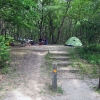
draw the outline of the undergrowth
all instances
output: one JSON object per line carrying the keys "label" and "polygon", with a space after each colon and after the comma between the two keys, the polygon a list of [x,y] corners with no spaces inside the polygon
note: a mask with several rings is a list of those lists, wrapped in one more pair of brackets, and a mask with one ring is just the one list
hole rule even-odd
{"label": "undergrowth", "polygon": [[100,68],[100,45],[89,45],[91,46],[86,46],[79,48],[79,47],[75,49],[75,51],[78,59],[78,57],[83,61],[81,62],[85,62],[83,63],[84,64],[80,63],[78,65],[82,70],[84,72],[88,74],[89,74],[93,75],[98,76],[98,72]]}
{"label": "undergrowth", "polygon": [[45,57],[46,70],[51,71],[52,69],[52,62],[51,64],[52,60],[48,58],[51,56],[49,53],[48,53]]}
{"label": "undergrowth", "polygon": [[9,58],[9,48],[10,47],[6,46],[5,39],[3,36],[0,36],[0,65],[1,73],[6,74],[4,73],[8,73],[8,69],[10,61]]}
{"label": "undergrowth", "polygon": [[100,45],[89,45],[91,46],[86,46],[82,48],[77,48],[76,50],[80,57],[81,58],[86,60],[90,63],[93,64],[100,65]]}

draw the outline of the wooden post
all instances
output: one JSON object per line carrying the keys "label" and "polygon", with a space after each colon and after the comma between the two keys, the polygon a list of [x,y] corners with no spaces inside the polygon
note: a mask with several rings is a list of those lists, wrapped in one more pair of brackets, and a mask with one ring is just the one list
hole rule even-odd
{"label": "wooden post", "polygon": [[48,53],[49,55],[49,51],[48,49]]}
{"label": "wooden post", "polygon": [[99,78],[99,84],[98,88],[100,89],[100,75]]}
{"label": "wooden post", "polygon": [[52,77],[52,89],[55,93],[57,90],[57,64],[53,64],[53,68]]}
{"label": "wooden post", "polygon": [[100,90],[100,68],[99,71],[99,83],[98,87]]}

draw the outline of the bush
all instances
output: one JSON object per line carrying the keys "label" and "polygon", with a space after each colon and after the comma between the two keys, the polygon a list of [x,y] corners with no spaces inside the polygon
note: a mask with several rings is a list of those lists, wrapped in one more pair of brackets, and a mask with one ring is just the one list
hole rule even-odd
{"label": "bush", "polygon": [[14,41],[14,38],[10,36],[6,36],[6,38],[5,42],[6,46],[10,46]]}
{"label": "bush", "polygon": [[10,66],[9,65],[9,47],[5,45],[5,38],[2,36],[0,36],[0,69],[6,67]]}
{"label": "bush", "polygon": [[99,57],[100,53],[100,45],[98,44],[99,45],[94,45],[86,46],[82,48],[77,48],[76,50],[78,53],[80,57],[80,58],[85,59],[90,63],[100,65],[100,55]]}

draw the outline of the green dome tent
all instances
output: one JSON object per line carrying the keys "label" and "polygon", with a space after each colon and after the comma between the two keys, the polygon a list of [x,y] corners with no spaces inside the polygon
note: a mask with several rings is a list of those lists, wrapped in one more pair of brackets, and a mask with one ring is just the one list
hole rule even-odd
{"label": "green dome tent", "polygon": [[76,37],[72,37],[68,39],[65,44],[67,46],[82,46],[82,42]]}

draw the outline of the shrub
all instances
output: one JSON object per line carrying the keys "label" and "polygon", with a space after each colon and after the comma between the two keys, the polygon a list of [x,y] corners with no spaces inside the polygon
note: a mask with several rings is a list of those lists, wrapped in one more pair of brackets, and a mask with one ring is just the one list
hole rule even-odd
{"label": "shrub", "polygon": [[0,36],[0,69],[5,67],[9,66],[9,47],[5,45],[5,38],[2,36]]}
{"label": "shrub", "polygon": [[80,58],[85,59],[90,63],[95,64],[96,64],[100,65],[100,55],[99,57],[100,53],[100,45],[98,44],[94,45],[86,46],[82,48],[77,48],[76,50],[78,53],[80,57]]}

